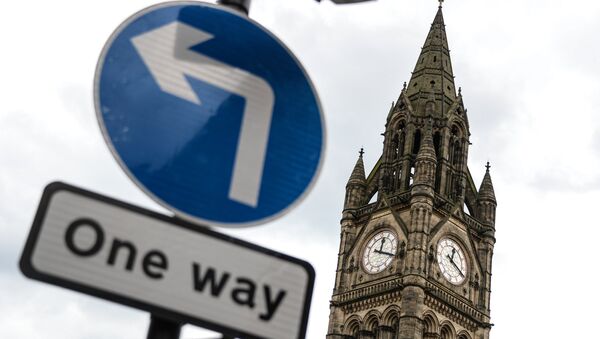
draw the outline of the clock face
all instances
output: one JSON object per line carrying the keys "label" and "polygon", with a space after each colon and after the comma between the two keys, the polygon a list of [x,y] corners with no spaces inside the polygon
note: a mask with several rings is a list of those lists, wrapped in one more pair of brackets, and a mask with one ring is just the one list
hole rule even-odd
{"label": "clock face", "polygon": [[451,283],[457,285],[461,284],[465,280],[467,273],[467,262],[464,253],[459,245],[454,241],[448,238],[443,238],[439,243],[437,249],[437,260],[441,271],[445,279]]}
{"label": "clock face", "polygon": [[392,231],[383,231],[374,235],[368,242],[363,253],[363,267],[367,273],[373,274],[381,272],[390,265],[396,253],[397,247],[397,237]]}

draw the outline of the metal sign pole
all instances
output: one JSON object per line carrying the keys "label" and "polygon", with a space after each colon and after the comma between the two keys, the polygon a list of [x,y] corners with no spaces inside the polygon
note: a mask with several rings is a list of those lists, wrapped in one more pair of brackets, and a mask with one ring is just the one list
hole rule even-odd
{"label": "metal sign pole", "polygon": [[[182,325],[179,323],[153,315],[151,317],[147,337],[147,339],[179,339]],[[218,0],[217,3],[224,6],[229,7],[243,13],[243,14],[248,15],[251,0]],[[224,334],[223,334],[222,339],[234,339]]]}
{"label": "metal sign pole", "polygon": [[[180,339],[181,324],[162,318],[151,315],[151,318],[148,332],[147,339]],[[248,15],[251,0],[218,0],[217,3],[221,5],[229,7]],[[234,338],[224,334],[223,335],[222,339],[232,339]]]}
{"label": "metal sign pole", "polygon": [[230,7],[239,11],[247,15],[248,15],[250,6],[251,0],[218,0],[218,4],[225,6]]}
{"label": "metal sign pole", "polygon": [[150,323],[147,336],[147,339],[179,339],[180,335],[181,328],[181,324],[176,322],[153,315],[151,315]]}

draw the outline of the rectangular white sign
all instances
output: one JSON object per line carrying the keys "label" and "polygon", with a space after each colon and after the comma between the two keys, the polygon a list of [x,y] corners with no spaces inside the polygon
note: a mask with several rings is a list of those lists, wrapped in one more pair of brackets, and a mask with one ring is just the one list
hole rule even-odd
{"label": "rectangular white sign", "polygon": [[184,323],[191,323],[230,335],[248,338],[304,338],[314,282],[314,270],[309,263],[184,221],[159,214],[62,183],[52,183],[45,190],[21,259],[21,270],[28,277],[124,304]]}

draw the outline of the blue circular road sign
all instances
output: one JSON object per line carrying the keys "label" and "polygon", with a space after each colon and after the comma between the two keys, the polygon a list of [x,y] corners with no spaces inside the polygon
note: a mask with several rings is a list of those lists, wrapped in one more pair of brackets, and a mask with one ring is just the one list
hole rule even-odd
{"label": "blue circular road sign", "polygon": [[98,63],[95,80],[95,101],[97,117],[106,141],[122,168],[152,198],[181,217],[223,226],[241,226],[261,223],[287,212],[306,195],[316,180],[323,158],[325,138],[324,120],[316,92],[304,69],[287,48],[275,37],[257,23],[231,10],[213,5],[195,2],[169,2],[144,9],[131,17],[118,27],[105,46]]}

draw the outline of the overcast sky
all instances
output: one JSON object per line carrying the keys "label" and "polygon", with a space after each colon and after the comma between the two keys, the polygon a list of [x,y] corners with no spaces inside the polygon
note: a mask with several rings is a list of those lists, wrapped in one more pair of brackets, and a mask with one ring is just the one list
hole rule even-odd
{"label": "overcast sky", "polygon": [[[461,86],[470,121],[472,145],[469,150],[469,167],[478,186],[483,176],[485,162],[489,160],[498,203],[497,233],[492,284],[492,338],[566,338],[589,337],[597,320],[600,297],[597,287],[600,277],[597,252],[600,225],[596,213],[600,195],[600,117],[597,106],[600,89],[600,2],[589,0],[484,0],[447,0],[443,8],[457,87]],[[44,185],[58,179],[161,212],[168,213],[144,195],[126,176],[110,155],[97,125],[92,100],[93,77],[98,56],[109,35],[126,17],[155,2],[138,0],[136,1],[13,1],[0,4],[0,40],[3,46],[0,61],[0,300],[0,338],[56,339],[145,338],[148,322],[146,313],[24,278],[16,266]],[[273,32],[295,53],[311,77],[322,101],[327,127],[327,146],[324,167],[314,189],[299,207],[273,223],[226,233],[310,261],[317,273],[307,338],[323,338],[327,330],[329,300],[333,285],[339,237],[339,226],[345,185],[361,146],[365,147],[365,164],[368,172],[380,156],[385,119],[391,102],[397,99],[404,81],[408,81],[438,4],[433,0],[380,0],[359,5],[336,6],[326,0],[319,4],[311,0],[252,0],[251,17]],[[187,325],[181,338],[210,338],[216,335]]]}

